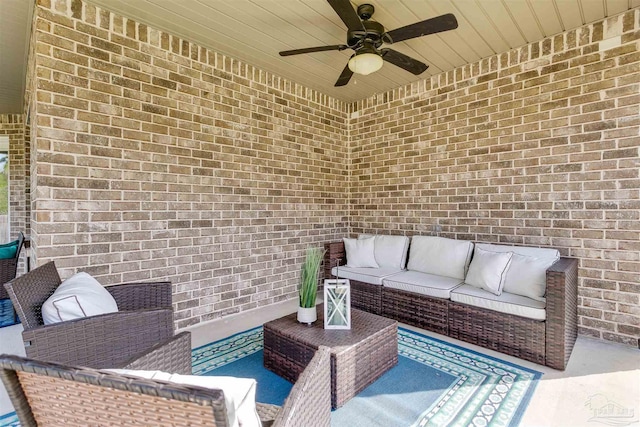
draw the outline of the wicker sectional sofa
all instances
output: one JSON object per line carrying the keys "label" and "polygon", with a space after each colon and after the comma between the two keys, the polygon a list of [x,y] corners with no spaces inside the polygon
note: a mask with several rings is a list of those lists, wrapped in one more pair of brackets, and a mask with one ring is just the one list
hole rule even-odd
{"label": "wicker sectional sofa", "polygon": [[[394,319],[398,321],[561,370],[565,369],[577,336],[577,259],[563,258],[555,249],[487,244],[429,236],[379,236],[361,235],[356,238],[327,243],[324,263],[325,277],[350,278],[352,307]],[[375,261],[361,258],[365,245],[373,249]],[[500,289],[493,288],[491,282],[500,281]]]}

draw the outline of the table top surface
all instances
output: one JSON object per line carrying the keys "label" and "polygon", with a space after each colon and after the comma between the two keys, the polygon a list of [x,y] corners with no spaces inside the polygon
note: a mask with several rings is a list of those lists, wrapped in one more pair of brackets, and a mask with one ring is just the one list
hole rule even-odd
{"label": "table top surface", "polygon": [[265,331],[270,330],[299,342],[310,345],[315,348],[321,345],[331,347],[333,353],[348,349],[360,343],[364,340],[387,328],[397,328],[397,321],[355,309],[351,308],[351,329],[324,329],[324,313],[323,304],[316,306],[318,318],[312,325],[303,324],[298,322],[296,313],[274,320],[264,324]]}

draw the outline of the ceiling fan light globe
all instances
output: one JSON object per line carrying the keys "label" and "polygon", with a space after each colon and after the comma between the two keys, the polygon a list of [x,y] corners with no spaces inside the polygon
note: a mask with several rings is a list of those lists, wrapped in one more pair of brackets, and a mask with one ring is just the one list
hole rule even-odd
{"label": "ceiling fan light globe", "polygon": [[383,64],[383,60],[381,56],[377,54],[371,53],[361,53],[354,56],[349,60],[348,65],[349,69],[354,73],[363,75],[367,75],[377,71],[381,68]]}

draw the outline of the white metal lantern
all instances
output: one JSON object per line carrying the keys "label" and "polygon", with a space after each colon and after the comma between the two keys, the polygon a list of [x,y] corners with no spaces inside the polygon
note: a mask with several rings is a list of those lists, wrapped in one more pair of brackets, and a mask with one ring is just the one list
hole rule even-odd
{"label": "white metal lantern", "polygon": [[328,279],[324,281],[324,329],[350,329],[351,325],[350,290],[350,283],[348,279]]}

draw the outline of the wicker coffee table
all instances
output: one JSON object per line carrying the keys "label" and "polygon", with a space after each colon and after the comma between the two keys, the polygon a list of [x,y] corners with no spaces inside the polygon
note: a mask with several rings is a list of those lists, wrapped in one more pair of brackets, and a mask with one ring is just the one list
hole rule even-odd
{"label": "wicker coffee table", "polygon": [[333,409],[341,406],[381,376],[385,372],[398,363],[397,322],[380,316],[355,309],[351,309],[351,330],[325,330],[323,326],[323,305],[317,306],[318,320],[310,326],[297,322],[295,313],[264,324],[264,367],[294,383],[313,356],[320,345],[331,347],[331,399]]}

